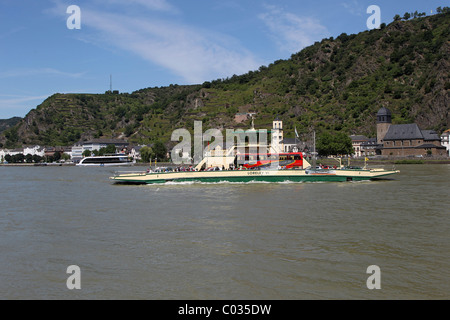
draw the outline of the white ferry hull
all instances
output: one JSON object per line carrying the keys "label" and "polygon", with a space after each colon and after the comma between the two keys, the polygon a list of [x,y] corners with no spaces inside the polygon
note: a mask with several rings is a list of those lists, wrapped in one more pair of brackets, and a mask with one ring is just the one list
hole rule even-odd
{"label": "white ferry hull", "polygon": [[76,166],[87,167],[106,167],[123,166],[131,166],[135,163],[101,163],[97,164],[76,164]]}

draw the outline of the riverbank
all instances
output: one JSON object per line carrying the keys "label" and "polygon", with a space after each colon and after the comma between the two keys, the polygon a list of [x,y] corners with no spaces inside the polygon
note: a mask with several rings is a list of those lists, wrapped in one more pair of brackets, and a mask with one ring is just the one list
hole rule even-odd
{"label": "riverbank", "polygon": [[[434,164],[450,164],[450,158],[432,159],[422,158],[418,158],[413,159],[409,158],[393,158],[391,159],[369,159],[366,163],[364,159],[350,159],[350,165],[359,166],[364,166],[365,163],[370,166],[371,165],[385,165],[406,164],[423,164],[427,165]],[[327,158],[329,159],[318,159],[316,163],[331,166],[337,165],[339,162],[338,160]],[[347,165],[348,162],[347,159],[342,159],[342,165]]]}
{"label": "riverbank", "polygon": [[75,166],[75,164],[73,163],[10,163],[4,164],[3,162],[0,166],[7,167],[33,167],[52,166]]}

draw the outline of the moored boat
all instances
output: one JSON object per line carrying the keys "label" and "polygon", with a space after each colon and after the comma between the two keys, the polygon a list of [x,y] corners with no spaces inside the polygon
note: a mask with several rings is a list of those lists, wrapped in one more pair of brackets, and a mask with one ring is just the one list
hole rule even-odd
{"label": "moored boat", "polygon": [[134,164],[134,163],[128,156],[120,154],[116,155],[94,156],[85,157],[76,165],[79,166],[129,166]]}

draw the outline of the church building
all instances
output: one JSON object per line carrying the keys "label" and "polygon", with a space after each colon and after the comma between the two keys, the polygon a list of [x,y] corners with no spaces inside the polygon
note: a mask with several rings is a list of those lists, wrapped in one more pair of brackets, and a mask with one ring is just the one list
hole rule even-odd
{"label": "church building", "polygon": [[441,140],[438,134],[432,130],[421,130],[417,124],[404,124],[392,125],[392,114],[387,108],[383,107],[377,112],[377,141],[378,145],[377,154],[385,156],[398,156],[402,157],[413,156],[425,156],[429,155],[438,156],[446,156],[446,148],[441,145]]}

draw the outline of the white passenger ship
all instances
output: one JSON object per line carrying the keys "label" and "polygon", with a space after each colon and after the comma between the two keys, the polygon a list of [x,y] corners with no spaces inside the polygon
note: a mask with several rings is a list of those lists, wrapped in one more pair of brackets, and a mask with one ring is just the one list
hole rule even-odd
{"label": "white passenger ship", "polygon": [[117,155],[94,156],[85,157],[76,165],[79,166],[130,166],[134,164],[135,162],[125,155],[119,155],[121,154]]}

